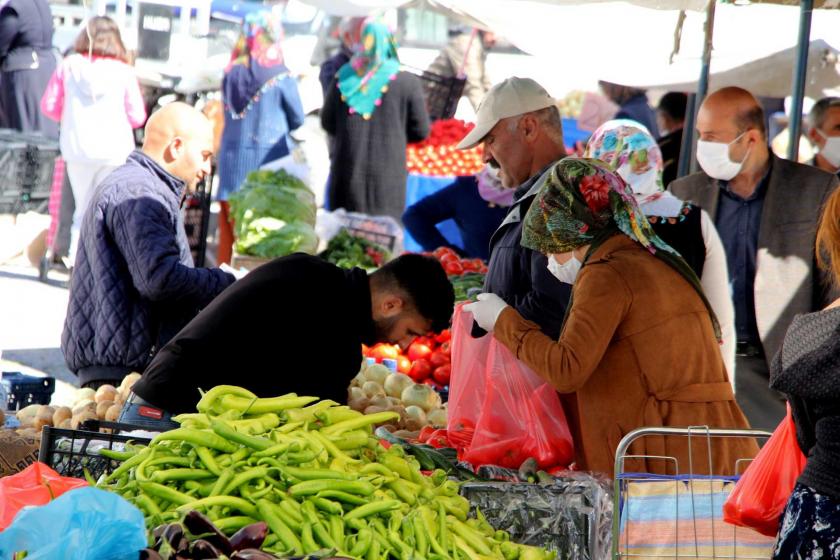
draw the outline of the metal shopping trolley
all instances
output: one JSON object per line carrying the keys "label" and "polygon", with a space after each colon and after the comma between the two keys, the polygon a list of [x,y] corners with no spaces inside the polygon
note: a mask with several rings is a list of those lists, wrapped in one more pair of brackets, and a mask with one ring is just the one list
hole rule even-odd
{"label": "metal shopping trolley", "polygon": [[[758,441],[769,439],[772,433],[756,430],[712,429],[704,426],[684,428],[657,427],[637,429],[626,435],[617,446],[615,467],[613,532],[612,543],[613,559],[653,560],[664,559],[767,559],[771,557],[774,540],[749,529],[726,524],[722,518],[722,506],[738,481],[738,476],[696,475],[696,466],[708,462],[708,473],[713,473],[712,438],[752,438]],[[644,437],[687,437],[689,465],[680,465],[677,458],[665,456],[646,456],[629,454],[631,445]],[[662,462],[673,467],[673,473],[684,473],[687,466],[687,474],[663,475],[624,472],[628,463],[639,460]],[[753,457],[736,458],[732,472],[742,474]],[[706,443],[704,457],[696,457],[697,437]]]}

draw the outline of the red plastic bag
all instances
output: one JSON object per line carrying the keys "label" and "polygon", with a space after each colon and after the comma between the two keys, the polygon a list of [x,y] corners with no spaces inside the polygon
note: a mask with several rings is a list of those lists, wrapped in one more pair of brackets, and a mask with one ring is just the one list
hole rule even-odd
{"label": "red plastic bag", "polygon": [[766,536],[775,536],[778,531],[780,518],[791,495],[797,479],[805,468],[806,459],[797,442],[795,427],[789,404],[787,414],[744,473],[723,506],[723,518],[725,522],[735,525],[752,528]]}
{"label": "red plastic bag", "polygon": [[19,473],[0,479],[0,530],[4,529],[10,525],[18,511],[25,506],[43,505],[70,490],[88,485],[86,481],[62,476],[41,462],[36,462]]}
{"label": "red plastic bag", "polygon": [[448,413],[448,438],[458,451],[460,459],[469,462],[474,466],[493,465],[516,469],[529,457],[534,457],[542,468],[569,464],[573,459],[572,439],[560,401],[555,390],[515,357],[510,351],[490,335],[475,340],[471,335],[472,316],[459,306],[455,311],[452,330],[452,367]]}

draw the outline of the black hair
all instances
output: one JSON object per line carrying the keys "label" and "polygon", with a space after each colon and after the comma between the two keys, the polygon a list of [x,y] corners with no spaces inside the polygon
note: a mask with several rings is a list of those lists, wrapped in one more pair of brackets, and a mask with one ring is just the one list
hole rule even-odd
{"label": "black hair", "polygon": [[384,288],[396,289],[404,293],[421,316],[432,321],[432,331],[439,332],[448,327],[454,310],[454,290],[440,262],[434,258],[416,254],[405,254],[387,263],[371,275],[372,279]]}
{"label": "black hair", "polygon": [[680,92],[669,92],[662,96],[657,107],[658,110],[664,113],[672,119],[678,121],[684,121],[687,107],[687,94]]}

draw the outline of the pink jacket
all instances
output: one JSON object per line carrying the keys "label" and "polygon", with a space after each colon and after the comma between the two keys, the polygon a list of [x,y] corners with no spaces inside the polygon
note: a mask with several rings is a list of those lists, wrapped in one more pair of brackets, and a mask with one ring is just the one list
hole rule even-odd
{"label": "pink jacket", "polygon": [[142,126],[146,119],[145,104],[133,68],[119,60],[74,54],[66,58],[55,71],[41,100],[41,110],[48,117],[61,123],[60,144],[63,158],[68,161],[98,162],[121,165],[134,148],[134,138],[132,129]]}

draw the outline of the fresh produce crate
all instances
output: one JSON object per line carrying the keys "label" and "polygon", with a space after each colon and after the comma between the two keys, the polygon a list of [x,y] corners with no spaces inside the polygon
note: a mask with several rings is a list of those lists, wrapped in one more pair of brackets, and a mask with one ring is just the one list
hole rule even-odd
{"label": "fresh produce crate", "polygon": [[29,134],[7,129],[0,129],[0,206],[4,211],[17,212],[37,208],[44,205],[49,199],[56,159],[60,156],[58,142],[37,134]]}
{"label": "fresh produce crate", "polygon": [[250,271],[261,265],[271,261],[273,259],[245,255],[241,255],[234,253],[232,257],[231,264],[232,268],[237,269],[241,268]]}
{"label": "fresh produce crate", "polygon": [[454,116],[460,99],[463,93],[466,82],[466,77],[447,77],[423,70],[419,77],[423,85],[428,112],[431,120],[448,119]]}
{"label": "fresh produce crate", "polygon": [[570,473],[561,477],[555,478],[553,484],[541,484],[506,482],[472,482],[461,485],[461,494],[469,500],[472,508],[481,511],[491,525],[497,529],[508,531],[515,542],[536,546],[541,546],[556,552],[558,560],[577,559],[593,560],[608,557],[610,546],[612,503],[611,489],[607,482],[585,473]]}
{"label": "fresh produce crate", "polygon": [[119,465],[118,461],[100,455],[98,450],[105,449],[115,451],[123,451],[126,443],[147,444],[150,440],[146,438],[135,437],[112,433],[104,433],[95,431],[62,429],[45,426],[42,431],[39,460],[57,471],[60,475],[77,478],[85,478],[84,472],[85,468],[94,479],[109,473]]}

